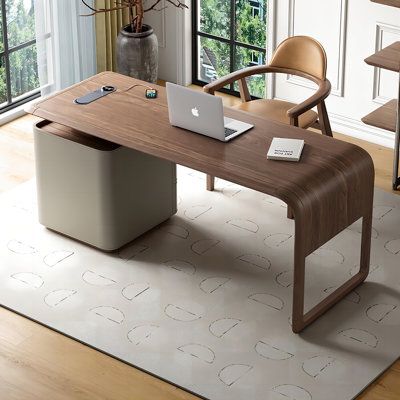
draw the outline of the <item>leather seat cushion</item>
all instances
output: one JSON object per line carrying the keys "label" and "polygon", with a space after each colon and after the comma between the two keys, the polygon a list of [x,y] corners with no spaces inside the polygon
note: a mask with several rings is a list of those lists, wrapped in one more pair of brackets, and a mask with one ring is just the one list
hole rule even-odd
{"label": "leather seat cushion", "polygon": [[[278,100],[259,99],[240,104],[232,107],[234,108],[254,114],[268,119],[287,124],[290,124],[290,120],[286,112],[297,104]],[[299,127],[303,128],[307,128],[313,124],[318,118],[318,114],[312,110],[310,110],[299,116]]]}

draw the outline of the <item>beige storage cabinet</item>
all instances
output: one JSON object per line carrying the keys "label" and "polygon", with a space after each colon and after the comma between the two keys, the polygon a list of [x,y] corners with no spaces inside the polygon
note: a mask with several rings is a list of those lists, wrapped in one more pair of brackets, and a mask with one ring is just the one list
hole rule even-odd
{"label": "beige storage cabinet", "polygon": [[46,227],[106,251],[115,250],[171,217],[177,211],[176,188],[176,164],[91,136],[86,135],[65,126],[48,121],[41,121],[35,125],[34,131],[39,219],[40,223]]}

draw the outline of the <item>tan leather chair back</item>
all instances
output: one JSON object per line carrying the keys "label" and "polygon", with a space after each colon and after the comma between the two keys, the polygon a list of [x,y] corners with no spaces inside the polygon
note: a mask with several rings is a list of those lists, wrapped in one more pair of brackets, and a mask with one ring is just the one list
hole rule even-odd
{"label": "tan leather chair back", "polygon": [[327,59],[325,51],[321,44],[313,38],[306,36],[294,36],[286,39],[278,46],[273,55],[269,66],[290,69],[308,74],[322,80],[326,79]]}

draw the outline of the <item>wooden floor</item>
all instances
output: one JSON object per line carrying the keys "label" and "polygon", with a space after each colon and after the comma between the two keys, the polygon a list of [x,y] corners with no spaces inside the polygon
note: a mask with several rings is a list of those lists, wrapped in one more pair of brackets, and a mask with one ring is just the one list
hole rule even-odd
{"label": "wooden floor", "polygon": [[[0,308],[0,400],[56,400],[60,399],[87,400],[105,399],[110,400],[188,400],[197,398],[177,388],[90,348],[5,309]],[[26,116],[0,127],[0,192],[5,191],[31,178],[34,174],[34,163],[31,125],[36,119],[30,116]],[[400,400],[400,360],[359,396],[358,400]],[[392,151],[386,148],[337,134],[336,137],[359,145],[367,150],[373,157],[376,169],[376,186],[391,192]],[[231,105],[237,100],[230,97],[224,97],[224,101]]]}

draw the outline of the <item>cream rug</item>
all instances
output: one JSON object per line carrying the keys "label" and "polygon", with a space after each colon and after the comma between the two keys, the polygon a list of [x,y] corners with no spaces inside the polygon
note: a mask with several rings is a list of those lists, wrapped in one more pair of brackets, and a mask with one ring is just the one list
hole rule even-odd
{"label": "cream rug", "polygon": [[[33,181],[0,197],[0,303],[5,306],[186,389],[212,400],[347,400],[353,398],[396,360],[400,352],[400,197],[376,190],[371,269],[369,280],[300,335],[293,334],[290,327],[294,222],[286,219],[286,206],[276,199],[218,179],[214,193],[206,192],[204,175],[180,166],[178,173],[179,213],[168,222],[144,236],[117,254],[106,254],[47,230],[37,223]],[[356,272],[359,260],[360,224],[356,223],[320,250],[308,257],[307,276],[307,305],[311,306]]]}

